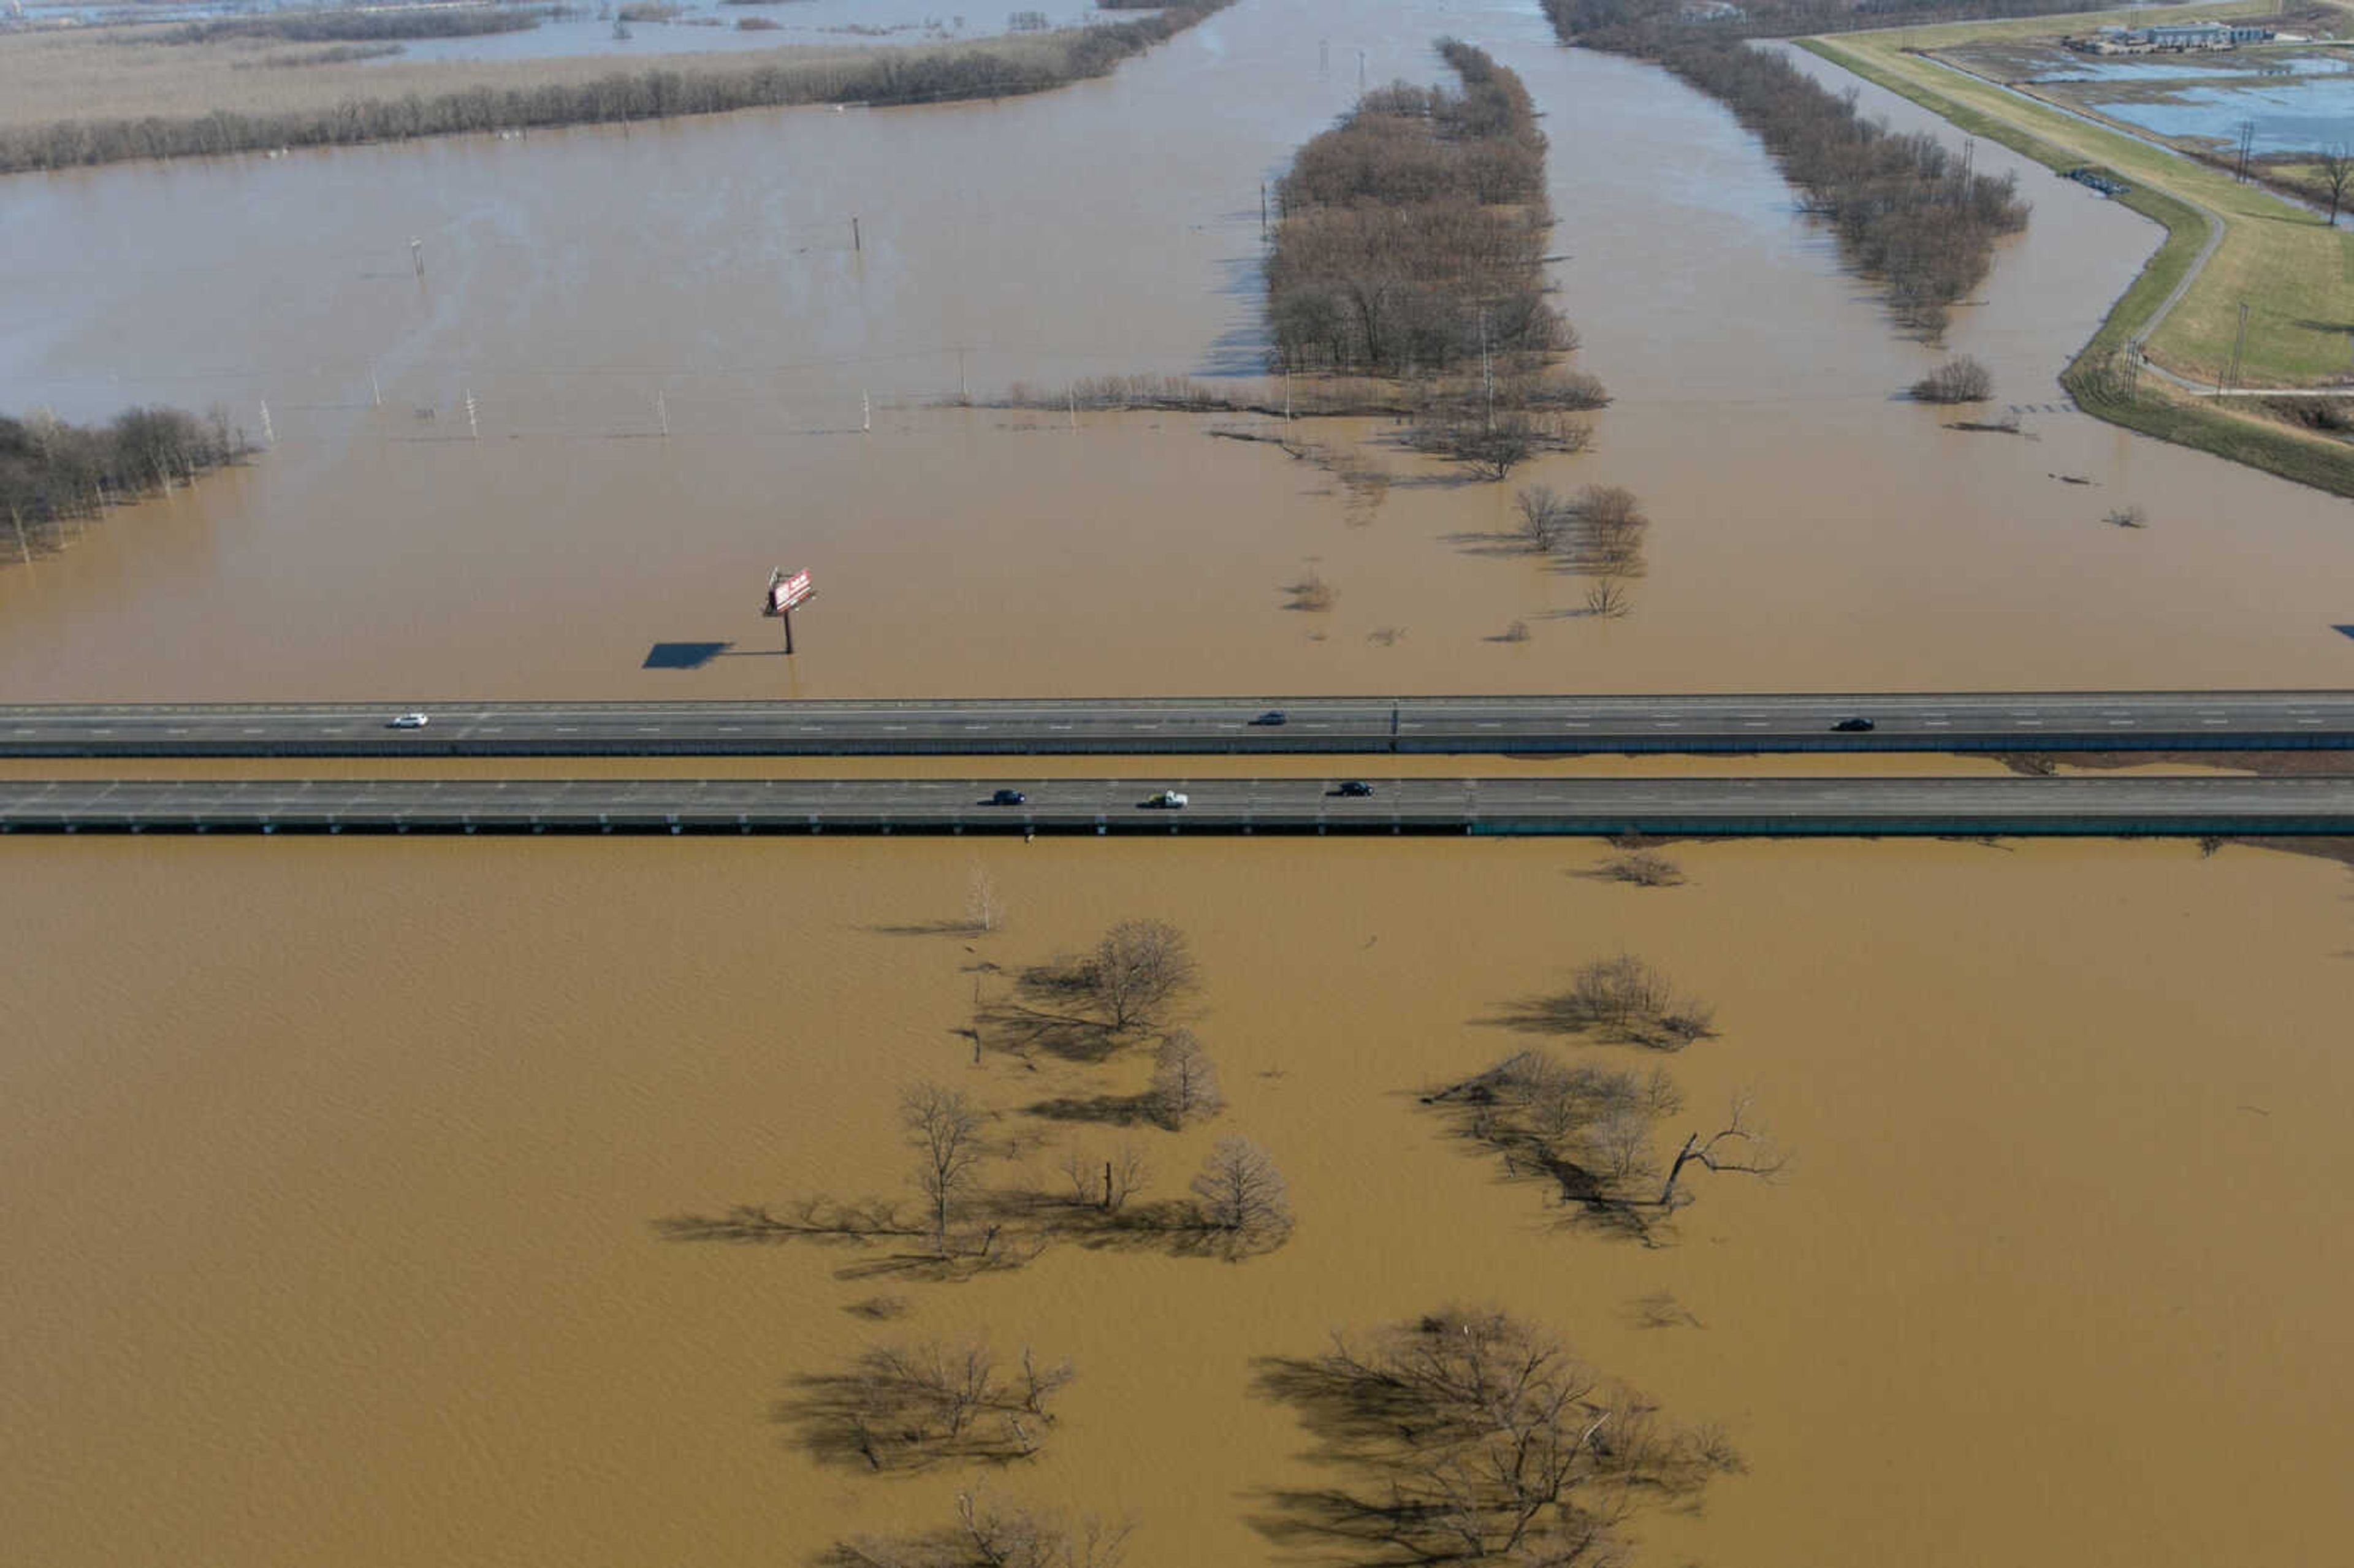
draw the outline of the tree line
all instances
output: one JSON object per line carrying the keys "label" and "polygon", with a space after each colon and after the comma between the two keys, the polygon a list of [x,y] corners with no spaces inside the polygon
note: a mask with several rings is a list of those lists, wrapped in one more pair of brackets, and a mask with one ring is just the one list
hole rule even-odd
{"label": "tree line", "polygon": [[1780,57],[1746,48],[1740,33],[1718,25],[1682,25],[1674,7],[1656,0],[1544,0],[1548,14],[1564,39],[1653,60],[1726,105],[1765,144],[1803,195],[1805,207],[1830,226],[1851,266],[1883,281],[1892,312],[1901,323],[1933,338],[1943,331],[1950,306],[1984,281],[1997,238],[2024,229],[2030,210],[2011,179],[1975,174],[1930,133],[1898,133],[1859,112],[1854,93],[1832,94]]}
{"label": "tree line", "polygon": [[158,34],[122,34],[118,41],[198,45],[226,40],[256,39],[305,43],[417,39],[451,37],[470,37],[535,29],[543,17],[539,10],[500,6],[376,11],[291,11],[267,16],[218,18],[191,22]]}
{"label": "tree line", "polygon": [[1689,26],[1715,33],[1756,37],[1788,37],[1900,26],[2071,14],[2101,7],[2085,0],[1742,0],[1737,14],[1684,21],[1685,0],[1541,0],[1550,18],[1562,37],[1617,52],[1637,52],[1610,40],[1630,33],[1651,35]]}
{"label": "tree line", "polygon": [[218,409],[204,419],[181,410],[157,407],[128,408],[105,426],[76,426],[44,412],[22,420],[0,415],[0,507],[12,531],[0,538],[0,551],[12,545],[18,557],[28,560],[34,549],[52,547],[67,524],[97,516],[111,505],[133,500],[235,461],[251,449]]}
{"label": "tree line", "polygon": [[1118,64],[1202,22],[1234,0],[1191,0],[1132,20],[1071,29],[1007,48],[986,42],[939,49],[879,49],[859,59],[619,71],[590,81],[505,88],[478,87],[429,96],[348,100],[331,108],[248,113],[221,109],[198,116],[70,120],[0,131],[0,174],[99,164],[128,160],[211,155],[282,147],[348,145],[440,135],[640,121],[824,102],[883,106],[1023,95],[1110,73]]}
{"label": "tree line", "polygon": [[1553,221],[1543,185],[1545,145],[1527,91],[1516,75],[1469,44],[1445,38],[1438,52],[1460,80],[1459,91],[1396,83],[1369,91],[1338,125],[1306,143],[1276,189],[1279,217],[1266,272],[1269,319],[1282,368],[1392,376],[1448,372],[1483,358],[1530,361],[1573,344],[1565,324],[1543,298],[1542,254]]}

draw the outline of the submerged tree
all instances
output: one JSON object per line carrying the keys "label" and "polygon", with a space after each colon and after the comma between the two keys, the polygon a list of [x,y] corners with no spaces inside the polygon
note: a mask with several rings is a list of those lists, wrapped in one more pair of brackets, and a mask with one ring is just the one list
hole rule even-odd
{"label": "submerged tree", "polygon": [[779,1404],[778,1417],[801,1426],[807,1447],[821,1459],[864,1465],[874,1470],[915,1467],[949,1460],[1005,1460],[1028,1457],[1039,1448],[1043,1429],[1054,1424],[1051,1402],[1076,1374],[1068,1361],[1048,1362],[1024,1345],[1017,1372],[1003,1375],[987,1344],[975,1340],[953,1345],[936,1341],[872,1348],[863,1352],[843,1372],[796,1379],[797,1395]]}
{"label": "submerged tree", "polygon": [[1229,1255],[1274,1247],[1287,1237],[1294,1223],[1287,1183],[1267,1151],[1241,1138],[1222,1139],[1191,1184],[1200,1225],[1219,1235]]}
{"label": "submerged tree", "polygon": [[1671,1425],[1649,1400],[1581,1365],[1552,1335],[1495,1309],[1447,1309],[1352,1340],[1341,1335],[1322,1356],[1263,1363],[1261,1388],[1295,1408],[1322,1446],[1319,1457],[1341,1467],[1348,1480],[1335,1488],[1278,1495],[1294,1528],[1377,1556],[1353,1560],[1410,1564],[1486,1563],[1519,1568],[1567,1568],[1616,1561],[1618,1525],[1641,1504],[1692,1501],[1713,1477],[1740,1468],[1740,1458],[1720,1433]]}
{"label": "submerged tree", "polygon": [[987,1156],[981,1139],[985,1117],[963,1092],[924,1082],[902,1093],[901,1118],[908,1143],[919,1158],[913,1178],[925,1198],[930,1213],[934,1247],[945,1256],[956,1208],[976,1183],[979,1169]]}
{"label": "submerged tree", "polygon": [[1085,988],[1115,1033],[1152,1024],[1177,1001],[1199,987],[1199,970],[1183,933],[1166,922],[1155,919],[1121,921],[1104,935],[1083,968]]}
{"label": "submerged tree", "polygon": [[1770,1177],[1783,1170],[1787,1159],[1751,1120],[1749,1101],[1738,1101],[1723,1128],[1691,1134],[1667,1166],[1663,1185],[1657,1142],[1659,1126],[1682,1109],[1682,1095],[1662,1071],[1641,1073],[1587,1063],[1567,1065],[1543,1051],[1521,1051],[1479,1074],[1423,1096],[1423,1103],[1452,1113],[1457,1132],[1500,1152],[1509,1174],[1551,1181],[1563,1202],[1604,1223],[1649,1238],[1651,1221],[1670,1214],[1691,1199],[1681,1188],[1691,1168]]}
{"label": "submerged tree", "polygon": [[929,1531],[888,1537],[862,1536],[836,1544],[830,1568],[1121,1568],[1133,1524],[1088,1516],[1073,1520],[1058,1514],[995,1500],[984,1494],[959,1493],[955,1522]]}
{"label": "submerged tree", "polygon": [[1163,1037],[1157,1050],[1151,1094],[1155,1113],[1162,1123],[1172,1129],[1181,1128],[1190,1121],[1214,1116],[1224,1104],[1214,1065],[1198,1039],[1188,1030],[1179,1029]]}

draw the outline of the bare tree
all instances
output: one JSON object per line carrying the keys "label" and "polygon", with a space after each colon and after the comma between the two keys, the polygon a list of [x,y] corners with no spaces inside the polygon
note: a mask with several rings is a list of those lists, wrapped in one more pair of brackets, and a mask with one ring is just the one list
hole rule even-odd
{"label": "bare tree", "polygon": [[1642,544],[1649,521],[1635,493],[1621,485],[1587,485],[1580,490],[1571,505],[1577,525],[1576,547],[1582,563],[1608,578],[1638,575],[1643,570]]}
{"label": "bare tree", "polygon": [[1538,1005],[1544,1020],[1570,1029],[1596,1029],[1619,1040],[1659,1049],[1678,1049],[1713,1033],[1713,1009],[1707,1002],[1675,991],[1663,971],[1642,959],[1624,954],[1586,963],[1576,972],[1568,993]]}
{"label": "bare tree", "polygon": [[1550,487],[1540,485],[1519,491],[1515,503],[1521,520],[1519,532],[1525,545],[1535,553],[1549,553],[1557,547],[1571,520],[1571,505]]}
{"label": "bare tree", "polygon": [[832,1560],[836,1568],[1120,1568],[1133,1525],[1126,1521],[1108,1521],[1091,1516],[1074,1520],[962,1492],[956,1498],[956,1523],[921,1534],[885,1538],[861,1537],[837,1544]]}
{"label": "bare tree", "polygon": [[1312,612],[1328,612],[1337,604],[1338,591],[1336,588],[1311,569],[1298,580],[1284,586],[1284,591],[1292,596],[1285,608]]}
{"label": "bare tree", "polygon": [[1453,1112],[1459,1133],[1501,1152],[1508,1174],[1540,1178],[1554,1183],[1564,1202],[1578,1205],[1594,1216],[1647,1234],[1644,1215],[1656,1206],[1647,1186],[1659,1172],[1653,1149],[1658,1124],[1681,1108],[1681,1095],[1662,1072],[1640,1073],[1585,1064],[1569,1067],[1543,1052],[1518,1052],[1475,1076],[1425,1096],[1424,1102]]}
{"label": "bare tree", "polygon": [[1189,1121],[1214,1116],[1224,1104],[1214,1063],[1197,1038],[1189,1030],[1178,1029],[1162,1037],[1157,1051],[1151,1094],[1156,1113],[1164,1125],[1173,1129],[1184,1127]]}
{"label": "bare tree", "polygon": [[1745,1094],[1735,1100],[1725,1126],[1708,1135],[1696,1131],[1689,1135],[1671,1164],[1656,1206],[1664,1211],[1672,1211],[1678,1204],[1678,1185],[1688,1167],[1696,1165],[1712,1172],[1736,1172],[1771,1179],[1785,1169],[1788,1159],[1769,1136],[1749,1124],[1752,1098]]}
{"label": "bare tree", "polygon": [[1115,1033],[1150,1024],[1178,999],[1199,987],[1198,969],[1183,933],[1166,922],[1149,919],[1120,922],[1105,934],[1085,966],[1086,988]]}
{"label": "bare tree", "polygon": [[1628,852],[1606,863],[1602,870],[1611,880],[1647,887],[1661,887],[1680,885],[1684,879],[1679,865],[1665,856],[1648,850]]}
{"label": "bare tree", "polygon": [[1586,614],[1604,619],[1615,619],[1624,617],[1632,608],[1631,599],[1619,578],[1613,577],[1602,577],[1587,589],[1584,602]]}
{"label": "bare tree", "polygon": [[2344,207],[2349,184],[2354,184],[2354,149],[2340,142],[2317,155],[2318,169],[2329,199],[2328,225],[2335,228],[2337,217]]}
{"label": "bare tree", "polygon": [[974,1340],[952,1345],[936,1341],[868,1349],[841,1372],[799,1377],[795,1395],[779,1404],[776,1418],[800,1426],[805,1445],[821,1459],[881,1470],[915,1467],[949,1460],[1008,1461],[1035,1453],[1042,1430],[1055,1423],[1050,1403],[1076,1375],[1069,1362],[1044,1362],[1025,1344],[1017,1377],[1002,1378],[988,1345]]}
{"label": "bare tree", "polygon": [[1286,1183],[1267,1152],[1241,1138],[1222,1139],[1191,1184],[1201,1225],[1224,1234],[1231,1250],[1252,1250],[1279,1244],[1294,1224]]}
{"label": "bare tree", "polygon": [[919,1157],[914,1178],[930,1210],[934,1247],[945,1256],[953,1216],[961,1199],[970,1191],[986,1154],[981,1137],[985,1116],[962,1092],[925,1082],[902,1092],[901,1118],[908,1143]]}
{"label": "bare tree", "polygon": [[1479,480],[1501,482],[1519,465],[1545,451],[1573,452],[1584,450],[1592,437],[1589,426],[1558,417],[1513,411],[1485,418],[1469,416],[1447,417],[1409,429],[1406,443],[1416,450],[1448,459]]}
{"label": "bare tree", "polygon": [[1047,1402],[1075,1379],[1076,1373],[1072,1363],[1066,1360],[1048,1365],[1042,1364],[1030,1346],[1025,1343],[1021,1353],[1021,1371],[1020,1399],[1023,1410],[1051,1424],[1054,1418],[1046,1408]]}
{"label": "bare tree", "polygon": [[970,929],[981,933],[994,932],[1003,924],[1005,914],[1004,905],[993,879],[983,866],[976,864],[970,869],[966,905],[966,923]]}
{"label": "bare tree", "polygon": [[1992,373],[1980,362],[1967,355],[1946,361],[1912,385],[1909,395],[1917,401],[1940,404],[1986,401],[1993,395]]}
{"label": "bare tree", "polygon": [[1108,1155],[1100,1156],[1090,1150],[1075,1146],[1066,1152],[1063,1170],[1071,1186],[1072,1201],[1080,1206],[1095,1208],[1108,1214],[1118,1213],[1132,1195],[1142,1190],[1149,1178],[1149,1166],[1140,1150],[1124,1138]]}
{"label": "bare tree", "polygon": [[1740,1467],[1738,1457],[1720,1435],[1670,1425],[1641,1395],[1602,1380],[1548,1334],[1498,1311],[1447,1309],[1376,1333],[1362,1345],[1341,1336],[1320,1358],[1262,1363],[1261,1388],[1297,1408],[1324,1446],[1319,1455],[1352,1477],[1341,1489],[1288,1493],[1285,1499],[1300,1531],[1383,1553],[1378,1562],[1431,1564],[1479,1562],[1519,1568],[1568,1568],[1617,1561],[1615,1528],[1637,1504],[1693,1500],[1715,1475]]}

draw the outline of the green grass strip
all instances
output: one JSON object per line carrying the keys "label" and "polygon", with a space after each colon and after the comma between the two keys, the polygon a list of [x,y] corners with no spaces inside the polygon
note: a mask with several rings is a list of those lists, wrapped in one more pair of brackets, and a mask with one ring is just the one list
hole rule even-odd
{"label": "green grass strip", "polygon": [[[2209,222],[2198,208],[2137,182],[2124,196],[2111,198],[2164,226],[2166,238],[2059,379],[2079,408],[2103,420],[2171,442],[2199,450],[2342,496],[2354,497],[2354,452],[2200,406],[2111,390],[2106,371],[2113,356],[2143,334],[2151,317],[2188,271],[2207,239]],[[2020,126],[1949,99],[1824,38],[1794,39],[1796,46],[1902,97],[1971,133],[1987,137],[2054,171],[2081,166],[2084,157],[2042,141]]]}

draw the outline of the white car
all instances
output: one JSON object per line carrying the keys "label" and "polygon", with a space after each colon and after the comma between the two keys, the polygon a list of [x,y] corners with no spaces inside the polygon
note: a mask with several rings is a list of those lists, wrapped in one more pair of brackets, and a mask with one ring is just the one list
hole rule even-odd
{"label": "white car", "polygon": [[427,726],[429,722],[429,716],[425,712],[413,711],[398,715],[390,723],[390,727],[401,729],[419,729]]}
{"label": "white car", "polygon": [[1147,809],[1176,810],[1186,808],[1189,797],[1181,792],[1164,789],[1147,799],[1142,804]]}

